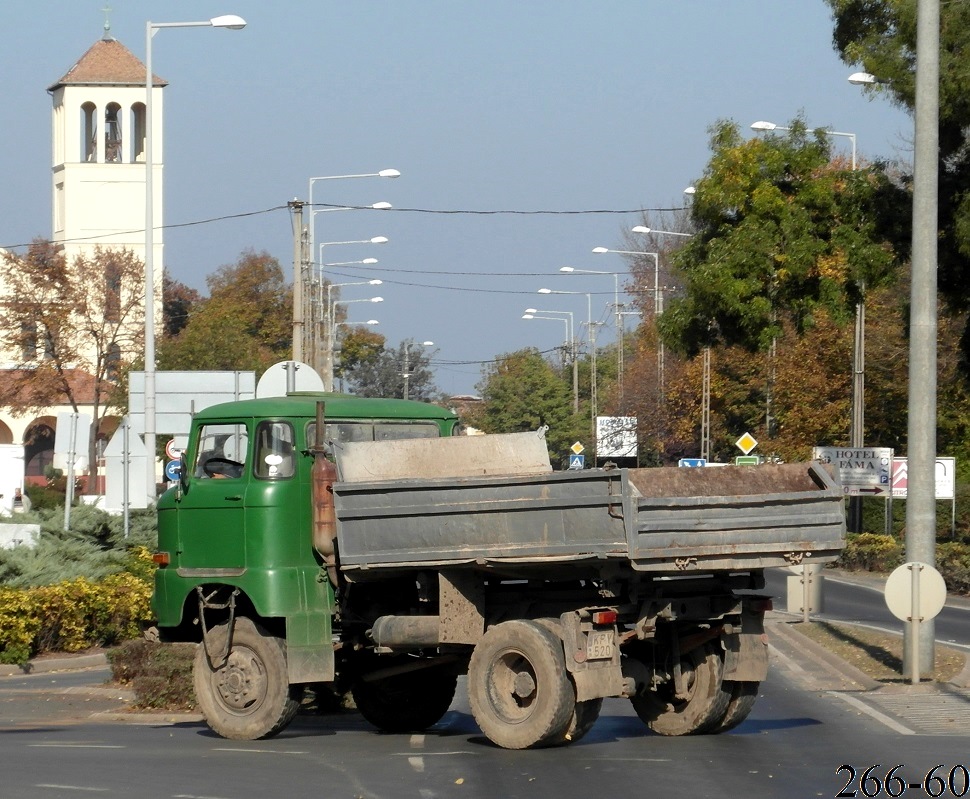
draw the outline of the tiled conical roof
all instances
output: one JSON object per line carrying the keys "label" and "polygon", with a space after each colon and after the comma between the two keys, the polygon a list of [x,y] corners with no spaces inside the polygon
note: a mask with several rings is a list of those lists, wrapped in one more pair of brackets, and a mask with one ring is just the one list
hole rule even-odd
{"label": "tiled conical roof", "polygon": [[[146,66],[122,44],[113,38],[102,38],[93,45],[71,68],[63,77],[49,87],[47,91],[53,91],[64,85],[85,85],[144,86],[146,79]],[[167,81],[153,75],[153,86],[167,86]]]}

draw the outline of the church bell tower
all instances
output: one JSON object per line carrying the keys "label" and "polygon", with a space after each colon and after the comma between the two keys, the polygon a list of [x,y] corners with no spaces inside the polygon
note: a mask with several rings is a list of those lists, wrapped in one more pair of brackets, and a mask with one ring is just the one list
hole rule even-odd
{"label": "church bell tower", "polygon": [[[111,36],[107,23],[104,35],[61,78],[47,89],[53,100],[52,133],[52,240],[61,244],[68,259],[78,254],[90,255],[96,245],[131,249],[143,261],[145,256],[146,156],[146,66],[125,47]],[[167,81],[152,76],[153,164],[154,263],[162,265],[163,127],[163,89]],[[162,269],[156,271],[159,288]]]}

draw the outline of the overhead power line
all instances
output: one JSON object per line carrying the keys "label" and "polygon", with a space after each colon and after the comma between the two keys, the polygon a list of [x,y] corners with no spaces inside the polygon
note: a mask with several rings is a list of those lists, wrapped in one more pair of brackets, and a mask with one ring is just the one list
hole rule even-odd
{"label": "overhead power line", "polygon": [[[517,215],[527,216],[540,215],[563,216],[590,215],[621,215],[672,212],[683,210],[682,208],[594,209],[575,210],[563,209],[449,209],[407,208],[374,209],[370,206],[359,206],[340,204],[306,203],[306,207],[319,208],[336,208],[384,213],[412,213],[436,215],[467,215],[472,216]],[[287,204],[254,211],[227,214],[198,220],[159,226],[158,230],[171,230],[215,223],[283,211],[289,213],[291,207]],[[106,238],[105,233],[86,237],[81,237],[63,240],[59,243],[92,241]],[[122,236],[144,233],[144,227],[113,232],[109,236]],[[29,247],[32,241],[14,244],[0,244],[1,249],[13,250]]]}

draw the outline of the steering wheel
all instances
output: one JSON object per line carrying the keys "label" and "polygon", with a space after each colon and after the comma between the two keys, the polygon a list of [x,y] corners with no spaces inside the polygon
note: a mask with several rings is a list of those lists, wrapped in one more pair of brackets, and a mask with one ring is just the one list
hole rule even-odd
{"label": "steering wheel", "polygon": [[237,478],[242,475],[244,464],[226,458],[218,457],[211,457],[205,461],[202,467],[205,474],[209,477],[220,477]]}

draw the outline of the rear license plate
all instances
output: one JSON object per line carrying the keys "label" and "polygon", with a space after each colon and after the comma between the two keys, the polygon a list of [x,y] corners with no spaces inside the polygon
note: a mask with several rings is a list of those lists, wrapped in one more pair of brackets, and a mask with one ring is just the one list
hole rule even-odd
{"label": "rear license plate", "polygon": [[590,632],[587,636],[587,660],[604,659],[612,659],[614,655],[614,635],[612,630],[608,631],[598,631]]}

